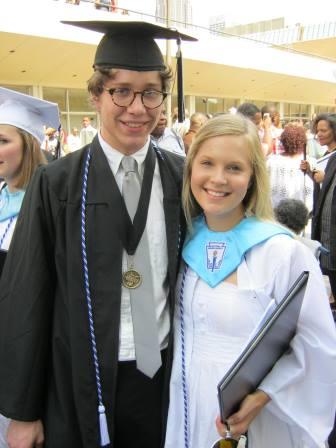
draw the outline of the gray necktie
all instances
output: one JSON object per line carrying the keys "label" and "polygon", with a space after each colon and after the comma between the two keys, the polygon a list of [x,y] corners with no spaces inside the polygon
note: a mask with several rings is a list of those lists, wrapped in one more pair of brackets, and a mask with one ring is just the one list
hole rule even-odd
{"label": "gray necktie", "polygon": [[[134,269],[138,271],[142,277],[142,282],[138,287],[130,290],[131,303],[133,326],[137,368],[146,375],[152,378],[161,365],[161,357],[158,334],[158,326],[154,301],[154,295],[150,262],[148,241],[145,227],[144,231],[135,253],[133,261]],[[138,172],[136,160],[130,156],[124,156],[121,163],[125,173],[122,186],[122,193],[128,213],[133,222],[138,204],[141,190],[141,182]]]}

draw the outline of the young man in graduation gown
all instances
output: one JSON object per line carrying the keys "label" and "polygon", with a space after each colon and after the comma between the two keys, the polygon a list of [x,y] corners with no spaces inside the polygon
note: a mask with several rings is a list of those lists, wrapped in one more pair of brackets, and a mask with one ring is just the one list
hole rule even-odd
{"label": "young man in graduation gown", "polygon": [[[0,412],[12,419],[7,435],[11,448],[27,448],[44,445],[49,448],[93,448],[98,446],[156,448],[161,446],[165,429],[172,350],[172,336],[173,296],[184,227],[180,204],[181,182],[184,158],[154,147],[149,137],[159,118],[168,87],[170,76],[159,49],[152,37],[176,38],[177,33],[152,24],[107,22],[86,22],[81,26],[105,33],[96,53],[93,76],[89,81],[89,90],[101,119],[101,130],[90,145],[38,171],[27,191],[0,286]],[[129,175],[143,185],[134,220],[126,194]],[[130,170],[124,164],[123,158],[137,162]],[[149,326],[152,332],[151,347],[147,345]],[[154,317],[156,330],[152,328],[151,313]],[[153,301],[148,309],[148,298]],[[147,288],[141,295],[143,285]]]}

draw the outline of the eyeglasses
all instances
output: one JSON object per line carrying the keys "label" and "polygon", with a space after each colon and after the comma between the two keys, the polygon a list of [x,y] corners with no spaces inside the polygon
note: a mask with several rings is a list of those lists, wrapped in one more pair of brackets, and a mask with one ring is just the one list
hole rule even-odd
{"label": "eyeglasses", "polygon": [[111,96],[114,104],[120,107],[129,107],[134,101],[138,93],[141,97],[142,104],[148,109],[154,109],[159,107],[167,96],[167,93],[163,92],[153,89],[148,89],[141,91],[135,91],[132,89],[127,87],[117,88],[111,88],[109,89],[104,87],[104,90],[108,92]]}

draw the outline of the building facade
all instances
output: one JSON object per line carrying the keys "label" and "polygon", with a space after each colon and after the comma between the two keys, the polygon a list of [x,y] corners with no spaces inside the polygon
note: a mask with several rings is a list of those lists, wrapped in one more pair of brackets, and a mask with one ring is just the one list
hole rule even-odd
{"label": "building facade", "polygon": [[[192,23],[192,9],[191,0],[169,0],[170,18],[171,22],[175,23],[180,26],[185,27]],[[167,16],[167,0],[156,0],[156,11],[155,15],[158,21],[164,21]]]}
{"label": "building facade", "polygon": [[[284,120],[300,118],[308,120],[315,114],[321,112],[336,112],[336,87],[335,64],[326,60],[314,59],[284,51],[274,50],[271,45],[261,45],[239,38],[213,35],[210,31],[188,26],[186,31],[200,38],[197,43],[183,44],[184,64],[184,89],[187,108],[191,114],[195,111],[213,114],[225,112],[245,101],[253,102],[259,106],[274,104]],[[17,13],[15,2],[6,2],[0,16],[0,58],[2,62],[0,74],[0,85],[58,103],[63,127],[68,132],[74,127],[80,128],[83,116],[91,116],[94,126],[99,127],[99,119],[89,101],[86,84],[92,73],[92,63],[96,46],[102,35],[59,23],[65,19],[107,19],[111,17],[111,12],[95,10],[93,1],[81,1],[79,5],[60,0],[33,0],[22,3],[19,17]],[[129,10],[130,19],[145,20],[155,19],[140,12],[136,14]],[[183,2],[185,15],[180,20],[190,21],[187,2]],[[172,94],[172,108],[176,106],[176,84]],[[31,15],[32,5],[40,14]],[[164,2],[157,2],[157,13],[160,5]],[[158,43],[165,52],[164,44]],[[175,70],[174,59],[172,65]]]}

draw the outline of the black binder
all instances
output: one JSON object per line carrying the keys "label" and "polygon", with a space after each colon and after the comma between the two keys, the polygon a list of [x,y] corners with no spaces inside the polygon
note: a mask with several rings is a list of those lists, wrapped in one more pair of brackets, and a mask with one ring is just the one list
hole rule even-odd
{"label": "black binder", "polygon": [[290,343],[296,332],[297,323],[309,275],[309,272],[304,271],[298,278],[290,289],[243,351],[223,378],[218,385],[218,395],[221,418],[223,422],[231,415],[238,410],[241,403],[246,396],[256,390],[258,386],[277,361],[288,349]]}

